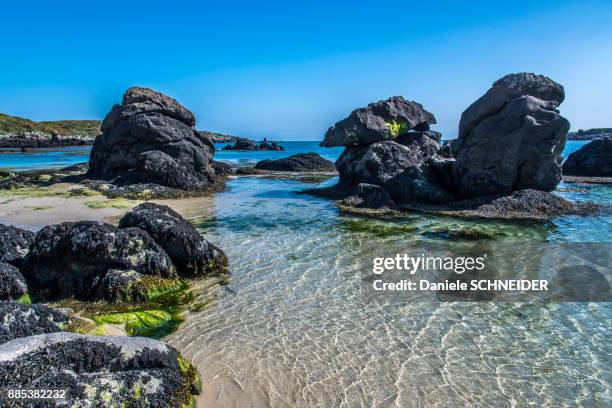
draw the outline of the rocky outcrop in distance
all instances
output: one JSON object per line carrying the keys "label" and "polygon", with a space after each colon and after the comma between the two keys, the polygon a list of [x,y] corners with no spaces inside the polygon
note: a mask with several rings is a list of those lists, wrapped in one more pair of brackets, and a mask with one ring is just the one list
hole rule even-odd
{"label": "rocky outcrop in distance", "polygon": [[612,135],[611,137],[592,141],[582,147],[578,150],[570,154],[567,159],[563,164],[563,174],[573,176],[602,177],[612,177]]}
{"label": "rocky outcrop in distance", "polygon": [[[574,205],[551,194],[561,179],[561,158],[570,124],[557,110],[564,98],[564,90],[561,85],[544,76],[529,73],[509,74],[495,82],[487,92],[462,113],[458,139],[447,141],[441,146],[441,134],[430,129],[430,125],[437,123],[435,117],[418,103],[395,97],[354,110],[347,118],[337,123],[327,131],[321,146],[345,146],[344,151],[335,164],[340,176],[338,185],[324,190],[307,192],[340,200],[343,208],[369,209],[434,208],[439,211],[456,207],[457,203],[469,210],[496,217],[537,218],[546,214],[551,217],[574,213],[585,214],[597,208]],[[535,215],[530,213],[529,205],[534,206]],[[480,207],[488,204],[493,207]]]}
{"label": "rocky outcrop in distance", "polygon": [[612,138],[612,128],[594,128],[585,130],[581,129],[575,132],[568,132],[568,140],[593,140],[607,138]]}
{"label": "rocky outcrop in distance", "polygon": [[73,120],[57,121],[37,122],[27,119],[0,113],[0,148],[34,148],[90,145],[100,133],[100,127],[101,121],[97,120]]}
{"label": "rocky outcrop in distance", "polygon": [[91,179],[106,180],[115,186],[133,186],[127,191],[140,190],[156,193],[160,196],[173,195],[163,193],[163,189],[175,191],[177,196],[181,196],[181,192],[201,193],[212,190],[219,181],[212,164],[215,147],[207,137],[194,129],[195,117],[192,113],[175,100],[163,94],[147,88],[132,87],[126,91],[121,104],[115,105],[105,118],[101,127],[103,133],[96,140],[92,149],[87,177]]}
{"label": "rocky outcrop in distance", "polygon": [[259,170],[274,171],[299,172],[335,172],[336,168],[332,162],[315,153],[310,152],[293,155],[286,158],[271,160],[262,160],[255,165],[255,169]]}
{"label": "rocky outcrop in distance", "polygon": [[250,139],[240,138],[232,145],[228,145],[224,146],[222,150],[227,150],[250,151],[284,151],[283,147],[275,142],[268,142],[266,139],[258,144]]}

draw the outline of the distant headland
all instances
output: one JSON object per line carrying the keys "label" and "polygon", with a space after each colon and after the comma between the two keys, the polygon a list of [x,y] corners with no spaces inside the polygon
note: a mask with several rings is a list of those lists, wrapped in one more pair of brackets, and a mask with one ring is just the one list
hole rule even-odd
{"label": "distant headland", "polygon": [[591,140],[603,138],[612,137],[612,128],[594,128],[586,130],[581,129],[576,132],[571,132],[567,135],[568,140]]}

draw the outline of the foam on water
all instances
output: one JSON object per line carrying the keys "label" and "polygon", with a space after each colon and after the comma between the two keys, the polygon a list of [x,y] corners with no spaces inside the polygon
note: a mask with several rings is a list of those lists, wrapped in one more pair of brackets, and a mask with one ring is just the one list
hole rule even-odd
{"label": "foam on water", "polygon": [[[360,295],[362,263],[380,253],[399,253],[424,242],[435,242],[451,249],[461,243],[437,232],[441,230],[476,230],[505,245],[511,259],[513,248],[537,243],[593,241],[610,242],[610,214],[586,218],[571,217],[548,223],[510,223],[480,222],[416,215],[399,223],[361,219],[340,215],[331,202],[295,192],[315,185],[297,181],[250,177],[231,179],[227,191],[210,198],[182,201],[180,211],[195,221],[205,236],[224,249],[229,258],[232,276],[228,285],[215,288],[215,300],[208,308],[193,314],[169,340],[196,364],[203,376],[204,391],[201,400],[214,406],[331,407],[516,407],[531,406],[554,407],[604,407],[612,405],[610,368],[612,364],[612,308],[609,303],[567,303],[553,304],[491,303],[404,303],[382,297],[367,299]],[[599,186],[565,194],[610,203],[612,188]]]}

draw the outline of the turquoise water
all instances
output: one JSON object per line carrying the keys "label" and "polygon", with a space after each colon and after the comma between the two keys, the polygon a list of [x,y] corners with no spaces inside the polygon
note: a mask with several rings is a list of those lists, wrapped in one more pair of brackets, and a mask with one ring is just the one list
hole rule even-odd
{"label": "turquoise water", "polygon": [[[0,169],[9,169],[13,171],[21,171],[59,168],[89,161],[90,147],[70,147],[65,148],[31,149],[23,152],[18,149],[0,149]],[[297,153],[314,152],[329,160],[334,161],[339,157],[343,149],[338,147],[334,148],[323,148],[318,146],[319,142],[309,141],[298,141],[294,142],[283,142],[279,143],[286,149],[282,152],[266,151],[221,151],[222,147],[226,146],[226,143],[216,144],[218,150],[215,155],[215,159],[242,166],[251,166],[261,160],[283,158]],[[565,157],[586,143],[585,141],[568,141],[566,148],[563,153]]]}
{"label": "turquoise water", "polygon": [[[203,376],[202,406],[229,407],[541,407],[608,407],[612,405],[610,368],[612,364],[612,305],[608,303],[477,303],[399,302],[389,298],[363,298],[361,291],[368,272],[363,268],[375,257],[419,250],[432,243],[451,253],[477,243],[450,239],[438,231],[475,231],[487,236],[485,245],[502,253],[505,266],[512,268],[527,259],[531,273],[545,272],[541,250],[552,243],[573,243],[585,241],[612,242],[610,214],[585,218],[569,217],[547,223],[499,223],[426,216],[418,212],[397,223],[341,215],[331,201],[298,194],[301,189],[334,184],[336,178],[316,183],[290,179],[272,179],[255,176],[231,178],[226,190],[212,197],[183,201],[176,208],[194,222],[206,237],[223,248],[229,257],[231,273],[229,284],[213,290],[213,302],[203,311],[189,315],[180,330],[167,339],[195,363]],[[563,186],[573,198],[611,202],[612,189],[608,187]],[[570,252],[552,260],[560,267],[565,264]]]}

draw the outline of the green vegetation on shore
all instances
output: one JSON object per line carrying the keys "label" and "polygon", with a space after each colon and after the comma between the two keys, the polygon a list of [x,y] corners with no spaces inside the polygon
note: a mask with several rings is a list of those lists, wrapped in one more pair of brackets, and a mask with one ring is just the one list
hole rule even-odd
{"label": "green vegetation on shore", "polygon": [[96,137],[100,132],[101,120],[72,120],[36,122],[25,118],[0,113],[0,134],[16,134],[34,132],[39,132],[53,135],[72,136],[87,136]]}

